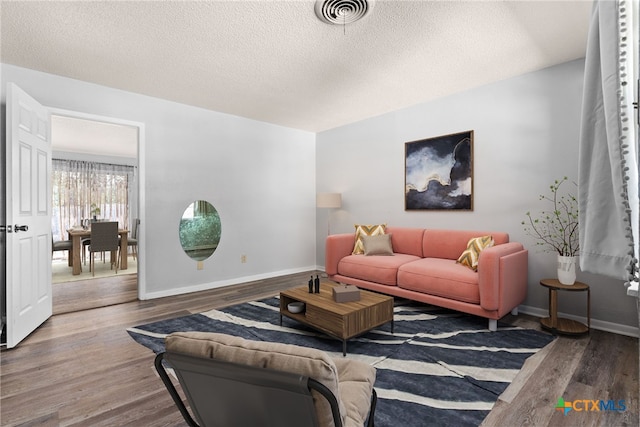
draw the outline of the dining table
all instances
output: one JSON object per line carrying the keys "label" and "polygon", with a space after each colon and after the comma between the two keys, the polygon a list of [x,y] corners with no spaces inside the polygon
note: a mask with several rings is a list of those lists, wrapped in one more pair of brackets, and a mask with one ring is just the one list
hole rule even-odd
{"label": "dining table", "polygon": [[[82,244],[82,239],[92,236],[90,228],[75,227],[67,230],[69,238],[72,242],[71,256],[69,256],[69,262],[72,267],[72,275],[79,275],[82,270],[81,262]],[[128,229],[119,229],[118,233],[120,236],[120,263],[119,270],[125,270],[128,268],[127,260],[128,244]],[[112,259],[116,256],[115,251],[111,251],[111,255]]]}

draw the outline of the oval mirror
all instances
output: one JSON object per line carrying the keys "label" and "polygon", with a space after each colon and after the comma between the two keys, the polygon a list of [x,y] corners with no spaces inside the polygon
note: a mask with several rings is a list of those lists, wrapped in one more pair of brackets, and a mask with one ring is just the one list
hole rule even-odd
{"label": "oval mirror", "polygon": [[179,232],[180,242],[186,254],[191,258],[197,261],[203,261],[210,257],[214,252],[219,244],[221,233],[221,223],[219,215],[217,211],[209,202],[202,200],[197,200],[189,205],[185,210],[180,221]]}

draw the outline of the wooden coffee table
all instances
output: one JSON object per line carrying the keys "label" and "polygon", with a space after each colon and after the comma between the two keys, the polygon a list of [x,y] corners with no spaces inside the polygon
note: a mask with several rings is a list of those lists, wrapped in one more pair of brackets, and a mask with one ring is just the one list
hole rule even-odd
{"label": "wooden coffee table", "polygon": [[[320,293],[316,294],[309,293],[307,286],[287,290],[280,293],[280,325],[282,325],[282,316],[288,317],[335,338],[342,340],[343,344],[343,355],[346,355],[347,340],[364,333],[378,326],[391,322],[391,330],[393,334],[393,297],[367,291],[360,289],[360,301],[338,303],[334,301],[332,291],[333,287],[340,285],[331,282],[323,281],[320,287]],[[297,301],[305,303],[305,310],[300,313],[292,313],[288,311],[287,304]]]}

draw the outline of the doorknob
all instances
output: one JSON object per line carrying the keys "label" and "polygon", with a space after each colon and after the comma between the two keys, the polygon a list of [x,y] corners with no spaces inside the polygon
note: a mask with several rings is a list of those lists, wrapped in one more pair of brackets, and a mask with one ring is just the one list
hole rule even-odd
{"label": "doorknob", "polygon": [[20,226],[16,224],[14,227],[14,232],[23,231],[28,231],[28,226],[26,225],[22,225]]}

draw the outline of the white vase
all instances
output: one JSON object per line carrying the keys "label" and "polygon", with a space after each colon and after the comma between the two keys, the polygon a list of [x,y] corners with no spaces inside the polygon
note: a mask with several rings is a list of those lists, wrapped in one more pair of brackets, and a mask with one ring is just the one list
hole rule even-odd
{"label": "white vase", "polygon": [[559,254],[557,264],[557,271],[558,279],[561,284],[568,285],[573,285],[576,280],[576,266],[577,256],[560,256]]}

